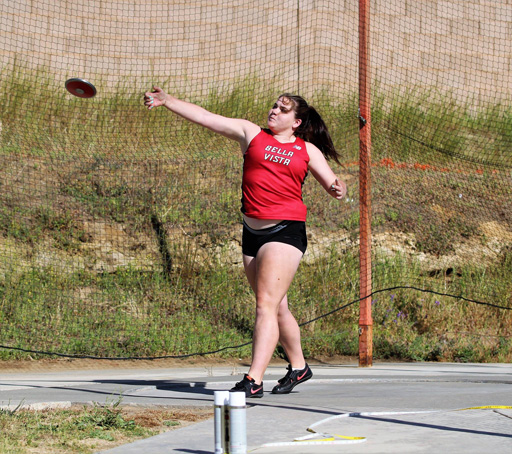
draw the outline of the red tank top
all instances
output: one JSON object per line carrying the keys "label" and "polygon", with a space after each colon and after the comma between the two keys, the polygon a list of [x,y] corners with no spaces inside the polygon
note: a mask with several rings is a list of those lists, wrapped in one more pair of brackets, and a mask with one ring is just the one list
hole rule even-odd
{"label": "red tank top", "polygon": [[262,130],[251,142],[244,156],[242,187],[242,212],[249,217],[260,219],[278,219],[302,221],[306,221],[307,209],[302,198],[302,186],[308,172],[309,157],[304,140],[297,137],[294,143],[280,143],[266,130]]}

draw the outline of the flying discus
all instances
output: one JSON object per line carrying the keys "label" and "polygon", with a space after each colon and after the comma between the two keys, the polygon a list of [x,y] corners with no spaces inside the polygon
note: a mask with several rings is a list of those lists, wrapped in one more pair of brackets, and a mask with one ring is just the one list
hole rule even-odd
{"label": "flying discus", "polygon": [[95,86],[90,82],[84,79],[80,78],[69,78],[65,83],[65,87],[69,93],[75,96],[82,98],[91,98],[95,96],[97,92]]}

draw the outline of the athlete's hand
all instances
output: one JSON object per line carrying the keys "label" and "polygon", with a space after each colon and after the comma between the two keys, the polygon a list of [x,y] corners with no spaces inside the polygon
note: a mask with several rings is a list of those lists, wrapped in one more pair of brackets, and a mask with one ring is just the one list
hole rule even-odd
{"label": "athlete's hand", "polygon": [[347,188],[345,183],[343,181],[339,181],[336,177],[336,179],[330,187],[331,195],[338,200],[342,200],[345,196],[347,192]]}
{"label": "athlete's hand", "polygon": [[164,104],[167,97],[167,94],[159,87],[154,86],[152,92],[146,92],[144,95],[144,105],[150,110],[155,107],[158,107]]}

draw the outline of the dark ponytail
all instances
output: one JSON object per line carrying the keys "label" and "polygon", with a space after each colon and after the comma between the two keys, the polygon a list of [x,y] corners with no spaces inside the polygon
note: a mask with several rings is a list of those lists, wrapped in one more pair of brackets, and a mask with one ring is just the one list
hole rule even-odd
{"label": "dark ponytail", "polygon": [[301,96],[286,93],[279,96],[280,99],[289,99],[292,103],[296,118],[302,120],[300,125],[295,132],[296,136],[318,147],[327,160],[332,160],[341,165],[339,158],[340,157],[335,148],[327,127],[320,115],[314,107],[310,106]]}

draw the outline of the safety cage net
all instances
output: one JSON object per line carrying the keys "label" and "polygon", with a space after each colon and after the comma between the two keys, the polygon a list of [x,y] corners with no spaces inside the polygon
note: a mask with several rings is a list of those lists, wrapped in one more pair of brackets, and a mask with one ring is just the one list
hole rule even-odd
{"label": "safety cage net", "polygon": [[[356,0],[208,0],[0,0],[0,358],[9,359],[48,354],[110,358],[161,358],[213,353],[219,356],[249,356],[254,314],[254,297],[245,279],[242,265],[240,197],[242,157],[238,144],[185,121],[163,108],[146,110],[142,96],[155,86],[221,115],[248,119],[264,127],[268,111],[281,93],[301,94],[324,117],[344,166],[331,162],[334,172],[349,185],[347,196],[341,203],[330,197],[309,174],[303,189],[308,211],[308,249],[287,297],[301,326],[307,356],[358,354],[360,202],[359,142],[360,2]],[[505,0],[375,0],[368,3],[369,65],[371,96],[371,198],[371,290],[374,356],[421,360],[478,361],[512,361],[512,105],[512,3]],[[93,83],[97,95],[88,99],[66,91],[65,81],[78,77]]]}

